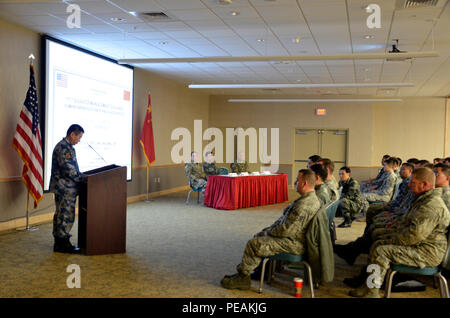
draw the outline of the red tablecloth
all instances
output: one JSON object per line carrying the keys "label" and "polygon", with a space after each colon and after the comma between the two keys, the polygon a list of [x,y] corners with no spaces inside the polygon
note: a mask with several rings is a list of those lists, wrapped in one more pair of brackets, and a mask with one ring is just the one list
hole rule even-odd
{"label": "red tablecloth", "polygon": [[218,209],[231,210],[256,206],[280,203],[288,200],[288,195],[287,174],[276,174],[274,175],[244,176],[234,177],[219,175],[212,175],[208,177],[205,193],[204,205]]}

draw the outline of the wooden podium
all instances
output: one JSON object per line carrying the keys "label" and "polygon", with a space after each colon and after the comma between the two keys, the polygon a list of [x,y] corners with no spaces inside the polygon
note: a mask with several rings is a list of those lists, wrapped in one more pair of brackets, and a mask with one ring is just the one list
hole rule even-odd
{"label": "wooden podium", "polygon": [[81,186],[79,197],[78,236],[78,246],[85,255],[94,255],[124,253],[126,252],[126,218],[127,196],[126,167],[122,167],[115,165],[111,165],[85,172],[87,179]]}

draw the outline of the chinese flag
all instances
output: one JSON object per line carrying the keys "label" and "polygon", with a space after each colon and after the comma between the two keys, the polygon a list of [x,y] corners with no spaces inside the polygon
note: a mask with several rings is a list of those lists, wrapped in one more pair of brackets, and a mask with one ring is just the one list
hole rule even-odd
{"label": "chinese flag", "polygon": [[148,108],[146,114],[144,123],[140,139],[140,144],[142,145],[145,156],[149,167],[155,160],[154,140],[152,123],[151,106],[151,94],[148,94]]}

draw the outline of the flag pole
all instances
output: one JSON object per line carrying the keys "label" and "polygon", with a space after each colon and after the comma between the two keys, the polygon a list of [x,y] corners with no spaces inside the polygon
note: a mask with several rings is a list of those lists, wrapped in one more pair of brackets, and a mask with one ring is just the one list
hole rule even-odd
{"label": "flag pole", "polygon": [[27,199],[26,216],[26,227],[22,230],[25,231],[35,231],[40,229],[35,227],[30,227],[29,218],[29,203],[30,193],[31,192],[27,191]]}
{"label": "flag pole", "polygon": [[146,186],[147,194],[147,198],[145,202],[148,203],[154,200],[150,200],[149,195],[149,165],[147,162],[146,173]]}

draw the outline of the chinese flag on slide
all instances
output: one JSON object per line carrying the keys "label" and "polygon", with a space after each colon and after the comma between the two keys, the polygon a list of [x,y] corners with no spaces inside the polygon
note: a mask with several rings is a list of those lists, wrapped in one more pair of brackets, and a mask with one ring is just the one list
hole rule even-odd
{"label": "chinese flag on slide", "polygon": [[154,140],[152,123],[151,104],[151,93],[148,96],[148,106],[142,131],[140,139],[140,143],[143,148],[143,150],[149,167],[155,160]]}

